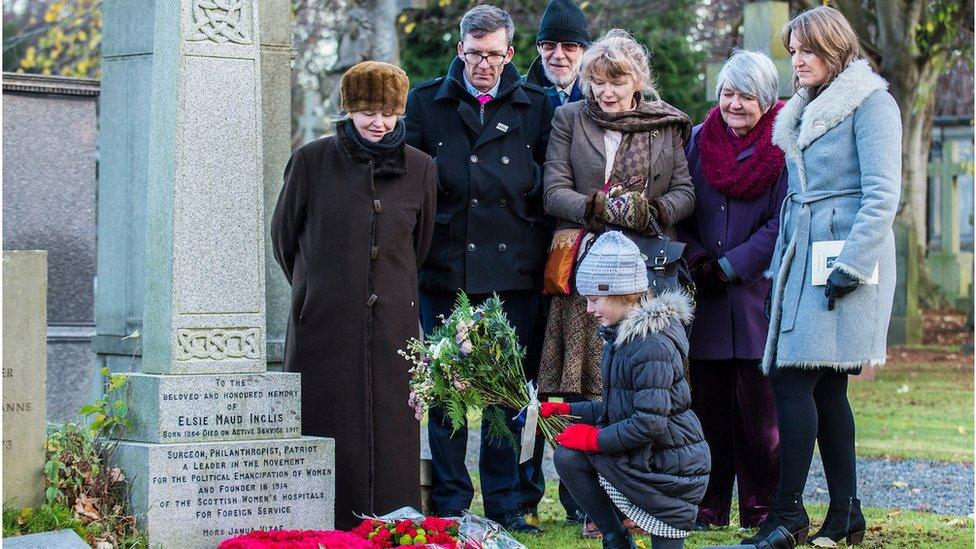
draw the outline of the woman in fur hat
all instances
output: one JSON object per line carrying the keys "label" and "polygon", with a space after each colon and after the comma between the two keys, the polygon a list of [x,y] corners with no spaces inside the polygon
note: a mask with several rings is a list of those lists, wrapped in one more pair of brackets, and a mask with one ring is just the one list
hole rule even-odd
{"label": "woman in fur hat", "polygon": [[399,67],[369,60],[353,66],[340,79],[342,107],[349,115],[336,124],[336,135],[311,142],[295,151],[289,162],[271,228],[275,256],[292,286],[292,302],[285,348],[285,370],[302,374],[302,434],[336,439],[336,527],[347,530],[358,523],[354,513],[383,514],[409,504],[419,508],[419,425],[407,404],[409,373],[397,350],[418,333],[417,271],[427,252],[434,223],[436,169],[429,156],[405,144],[403,122],[409,79]]}
{"label": "woman in fur hat", "polygon": [[[893,225],[901,187],[901,128],[899,108],[887,89],[888,84],[860,56],[858,38],[849,23],[832,7],[819,7],[802,13],[787,24],[781,36],[792,57],[796,93],[777,116],[772,141],[785,151],[790,182],[770,271],[772,276],[771,319],[761,368],[770,375],[775,396],[781,445],[779,485],[769,515],[758,536],[781,524],[804,539],[810,523],[801,500],[815,444],[819,443],[830,499],[827,517],[814,538],[845,539],[848,545],[862,541],[866,528],[856,491],[854,421],[847,395],[848,375],[860,372],[861,368],[885,363],[886,341],[896,277]],[[814,275],[832,269],[824,282]]]}
{"label": "woman in fur hat", "polygon": [[694,128],[686,150],[697,201],[694,215],[678,225],[678,239],[687,243],[686,253],[696,285],[696,318],[690,333],[689,370],[695,412],[700,417],[711,452],[713,468],[705,496],[701,503],[696,529],[728,526],[734,485],[738,484],[739,526],[753,529],[765,519],[778,479],[779,446],[772,386],[758,367],[764,348],[768,320],[763,311],[771,283],[762,276],[769,265],[779,225],[779,213],[788,185],[783,152],[771,142],[773,123],[784,103],[777,100],[779,78],[772,59],[759,52],[739,51],[726,62],[716,79],[717,104],[702,123]]}

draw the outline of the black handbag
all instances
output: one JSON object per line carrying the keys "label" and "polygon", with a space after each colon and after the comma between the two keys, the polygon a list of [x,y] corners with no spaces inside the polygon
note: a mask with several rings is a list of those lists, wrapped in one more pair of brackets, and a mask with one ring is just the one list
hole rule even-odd
{"label": "black handbag", "polygon": [[[662,230],[653,215],[649,217],[650,228],[655,232],[656,236],[651,236],[628,229],[620,228],[615,229],[620,231],[637,245],[644,257],[648,272],[648,287],[655,295],[667,291],[683,291],[693,298],[696,290],[687,262],[683,256],[686,244],[672,239]],[[576,271],[595,240],[591,238],[579,258],[574,269],[574,280]]]}

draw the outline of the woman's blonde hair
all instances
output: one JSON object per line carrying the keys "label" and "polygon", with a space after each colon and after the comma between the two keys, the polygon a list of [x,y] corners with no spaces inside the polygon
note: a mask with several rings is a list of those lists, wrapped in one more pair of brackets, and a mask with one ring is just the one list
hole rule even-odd
{"label": "woman's blonde hair", "polygon": [[[845,17],[837,10],[828,6],[819,6],[799,14],[785,25],[781,33],[781,37],[785,48],[789,51],[791,36],[795,32],[799,42],[809,49],[824,62],[828,70],[827,84],[838,75],[853,61],[860,58],[860,47],[857,35]],[[794,91],[800,87],[798,79],[794,73],[793,83]]]}
{"label": "woman's blonde hair", "polygon": [[625,76],[629,76],[643,83],[642,94],[651,100],[660,100],[660,95],[655,87],[649,63],[650,54],[646,48],[640,44],[624,29],[612,29],[587,48],[581,60],[581,88],[585,96],[590,96],[590,84],[593,77],[599,73],[611,80]]}

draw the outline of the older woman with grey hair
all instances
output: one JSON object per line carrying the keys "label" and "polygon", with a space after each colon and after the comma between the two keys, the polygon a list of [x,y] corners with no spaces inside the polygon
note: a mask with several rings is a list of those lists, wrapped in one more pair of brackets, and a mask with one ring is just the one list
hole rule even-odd
{"label": "older woman with grey hair", "polygon": [[718,75],[715,91],[719,101],[702,124],[695,127],[685,150],[698,204],[693,215],[678,226],[679,237],[687,243],[686,254],[698,289],[696,318],[691,330],[689,359],[693,409],[701,420],[711,451],[712,469],[707,491],[700,505],[696,529],[728,525],[734,481],[738,478],[739,520],[741,527],[754,527],[765,519],[777,485],[779,444],[773,394],[770,382],[759,370],[768,324],[763,308],[772,283],[762,276],[770,263],[779,224],[779,212],[787,186],[784,153],[771,142],[773,122],[783,104],[777,100],[778,72],[772,61],[762,53],[738,51],[726,63]]}

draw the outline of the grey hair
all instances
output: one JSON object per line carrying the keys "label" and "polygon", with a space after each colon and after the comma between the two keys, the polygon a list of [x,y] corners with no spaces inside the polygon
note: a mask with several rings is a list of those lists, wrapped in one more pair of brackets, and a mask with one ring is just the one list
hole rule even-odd
{"label": "grey hair", "polygon": [[720,71],[716,79],[715,93],[717,98],[721,97],[722,90],[726,86],[757,98],[760,107],[765,113],[778,99],[779,78],[777,69],[770,57],[763,53],[754,51],[738,50],[729,58]]}
{"label": "grey hair", "polygon": [[515,26],[511,14],[501,9],[484,3],[471,9],[462,17],[460,24],[460,37],[462,41],[469,34],[475,38],[480,38],[501,29],[506,31],[508,46],[512,44],[515,32]]}

